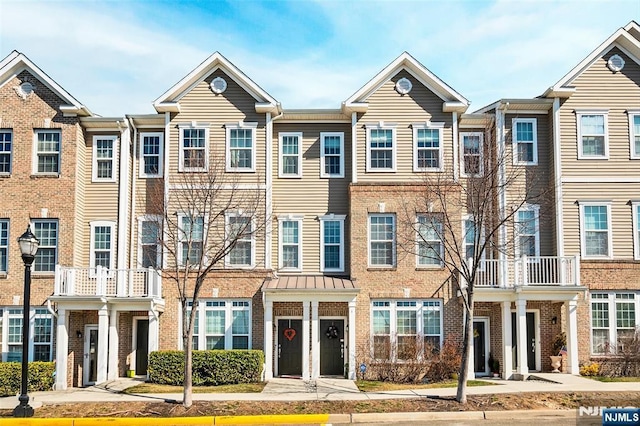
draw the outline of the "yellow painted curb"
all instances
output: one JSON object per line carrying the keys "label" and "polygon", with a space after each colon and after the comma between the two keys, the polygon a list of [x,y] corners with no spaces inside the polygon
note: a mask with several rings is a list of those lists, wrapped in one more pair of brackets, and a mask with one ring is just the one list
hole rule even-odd
{"label": "yellow painted curb", "polygon": [[0,425],[5,426],[69,426],[73,426],[74,419],[70,418],[4,418],[0,418]]}
{"label": "yellow painted curb", "polygon": [[302,414],[298,415],[267,415],[245,416],[215,416],[215,425],[239,425],[256,424],[260,425],[269,424],[327,424],[329,419],[329,414]]}
{"label": "yellow painted curb", "polygon": [[79,418],[73,419],[73,426],[93,426],[97,425],[122,426],[136,426],[140,425],[159,426],[214,426],[214,416],[207,417],[182,417],[160,418],[156,417],[118,418]]}

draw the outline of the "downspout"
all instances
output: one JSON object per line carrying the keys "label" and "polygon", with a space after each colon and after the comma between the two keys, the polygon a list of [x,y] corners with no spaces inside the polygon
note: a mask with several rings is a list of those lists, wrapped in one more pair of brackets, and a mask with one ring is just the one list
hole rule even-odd
{"label": "downspout", "polygon": [[272,251],[272,221],[273,207],[272,203],[273,191],[273,146],[273,122],[283,117],[284,114],[281,110],[278,115],[272,118],[270,112],[266,113],[266,148],[265,181],[266,185],[265,194],[265,216],[266,224],[265,229],[266,233],[265,238],[265,256],[264,263],[267,270],[271,269]]}
{"label": "downspout", "polygon": [[[168,206],[169,200],[169,175],[170,133],[170,125],[171,119],[170,112],[165,112],[164,141],[164,168],[163,177],[164,183],[163,206]],[[168,254],[166,250],[163,250],[161,269],[167,262]],[[167,224],[165,220],[163,220],[164,227],[162,239],[164,240],[167,234]]]}
{"label": "downspout", "polygon": [[352,159],[352,176],[351,183],[355,184],[358,180],[357,157],[357,112],[352,112],[351,127],[351,137]]}
{"label": "downspout", "polygon": [[[503,222],[500,226],[498,237],[498,247],[503,249],[507,240],[507,230],[504,221],[506,214],[506,200],[505,177],[506,158],[505,135],[504,121],[508,104],[505,104],[502,110],[497,106],[495,110],[496,114],[496,134],[499,166],[498,173],[498,178],[499,192],[498,197],[499,217]],[[506,254],[504,250],[499,249],[498,257],[501,266],[500,269],[502,276],[500,280],[500,285],[506,285],[505,281],[508,276],[508,271],[506,261]]]}
{"label": "downspout", "polygon": [[557,255],[561,257],[564,256],[564,238],[562,230],[564,229],[563,220],[563,198],[562,185],[561,150],[560,110],[560,101],[558,97],[555,97],[553,103],[553,132],[554,154],[554,178],[556,205],[556,233]]}
{"label": "downspout", "polygon": [[52,314],[55,318],[58,318],[58,314],[57,313],[53,308],[50,300],[48,298],[47,301],[47,308],[48,312]]}
{"label": "downspout", "polygon": [[135,178],[136,170],[136,161],[138,134],[138,130],[132,118],[130,117],[126,117],[129,123],[134,132],[133,137],[133,148],[132,169],[130,209],[132,213],[130,217],[130,238],[129,245],[130,249],[129,256],[129,268],[134,268],[134,252],[133,247],[136,247],[134,239],[135,217],[135,211],[136,213],[135,205],[136,195],[137,179]]}
{"label": "downspout", "polygon": [[459,146],[458,145],[459,141],[458,128],[458,114],[455,110],[452,114],[452,129],[453,135],[452,133],[453,147],[453,172],[454,182],[459,182],[459,169],[458,150]]}
{"label": "downspout", "polygon": [[130,146],[130,137],[128,125],[123,127],[121,122],[117,120],[117,124],[120,131],[120,174],[118,189],[118,250],[116,268],[121,269],[125,268],[126,240],[127,228],[125,225],[128,221],[128,196],[129,180],[130,176],[129,169],[130,154],[129,150]]}

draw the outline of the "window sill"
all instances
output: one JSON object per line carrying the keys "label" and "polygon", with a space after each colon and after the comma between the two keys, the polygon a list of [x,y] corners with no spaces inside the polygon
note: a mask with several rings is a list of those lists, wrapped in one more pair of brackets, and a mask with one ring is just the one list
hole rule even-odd
{"label": "window sill", "polygon": [[379,266],[381,267],[373,266],[369,266],[367,269],[367,271],[397,271],[397,267],[393,266]]}
{"label": "window sill", "polygon": [[36,272],[32,270],[31,277],[34,279],[40,279],[51,278],[55,276],[55,272],[54,271],[48,272]]}
{"label": "window sill", "polygon": [[54,178],[56,179],[60,177],[60,174],[58,173],[54,174],[31,174],[30,177],[32,179],[50,179]]}
{"label": "window sill", "polygon": [[442,265],[435,265],[431,266],[416,266],[415,270],[418,271],[441,271],[445,269],[446,268]]}
{"label": "window sill", "polygon": [[10,178],[11,176],[11,174],[9,173],[0,173],[0,179],[3,178]]}

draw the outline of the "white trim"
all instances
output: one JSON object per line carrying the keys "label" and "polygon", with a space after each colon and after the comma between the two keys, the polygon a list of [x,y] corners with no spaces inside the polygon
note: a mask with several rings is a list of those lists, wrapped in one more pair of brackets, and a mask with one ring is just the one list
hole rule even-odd
{"label": "white trim", "polygon": [[[526,317],[526,313],[534,313],[534,328],[535,350],[536,351],[535,358],[535,370],[528,370],[529,373],[533,371],[542,371],[541,358],[541,351],[540,328],[540,309],[531,309],[527,308],[525,311],[525,319]],[[516,303],[516,309],[511,309],[511,313],[516,313],[516,325],[518,321],[517,308],[517,301]],[[519,339],[516,330],[516,342],[512,342],[512,345],[518,343]],[[520,353],[517,354],[519,355],[515,357],[516,365],[518,364],[518,360]],[[526,340],[527,325],[525,327],[524,332],[525,334],[524,339]]]}
{"label": "white trim", "polygon": [[634,246],[634,260],[640,260],[640,201],[632,201],[631,205],[632,207],[633,236]]}
{"label": "white trim", "polygon": [[[480,245],[484,243],[484,228],[477,230],[474,219],[473,214],[463,214],[461,222],[461,229],[463,233],[461,242],[462,250],[466,258],[467,247],[470,244],[467,244],[466,239],[467,234],[466,223],[468,221],[472,222],[474,226],[474,232],[480,232]],[[483,271],[485,267],[485,263],[483,262],[478,266],[478,270]],[[484,260],[487,252],[483,251],[480,257],[480,259]],[[473,245],[475,251],[475,234],[474,239]],[[475,252],[473,260],[475,262]],[[464,259],[468,261],[468,258]]]}
{"label": "white trim", "polygon": [[[320,178],[344,178],[345,174],[345,157],[344,136],[344,132],[320,132]],[[340,172],[336,174],[327,173],[325,166],[325,159],[327,155],[325,152],[325,137],[335,137],[339,137],[339,150],[340,148],[339,160]]]}
{"label": "white trim", "polygon": [[160,269],[163,267],[163,255],[162,244],[160,240],[162,237],[162,215],[145,214],[137,217],[137,231],[138,236],[137,247],[137,268],[143,268],[143,252],[142,229],[143,222],[155,222],[158,226],[158,236],[159,240],[156,245],[157,255],[156,263]]}
{"label": "white trim", "polygon": [[[195,123],[181,124],[178,125],[179,133],[179,155],[178,172],[207,172],[209,168],[209,127],[208,123],[199,123],[201,124]],[[204,130],[204,147],[198,148],[204,150],[204,167],[185,167],[184,162],[184,130]]]}
{"label": "white trim", "polygon": [[457,182],[459,178],[459,162],[458,158],[459,138],[458,131],[459,133],[459,126],[458,113],[454,111],[452,114],[452,141],[453,163],[453,174],[454,182]]}
{"label": "white trim", "polygon": [[[229,123],[225,124],[226,143],[225,166],[226,171],[232,173],[252,173],[256,171],[256,153],[257,149],[256,142],[257,138],[256,135],[258,122],[239,122],[237,123]],[[231,149],[245,150],[249,148],[244,147],[238,148],[231,148],[231,132],[236,130],[247,130],[251,131],[251,163],[250,167],[246,167],[232,166],[232,162]]]}
{"label": "white trim", "polygon": [[83,380],[82,385],[85,386],[91,385],[96,383],[97,379],[96,377],[96,381],[89,381],[90,370],[89,366],[90,362],[90,354],[88,353],[90,344],[90,331],[94,329],[97,333],[95,363],[96,361],[96,376],[98,373],[98,357],[101,350],[106,352],[108,348],[101,348],[100,345],[99,332],[99,328],[98,324],[84,324],[83,349],[83,353],[88,356],[83,357]]}
{"label": "white trim", "polygon": [[[216,187],[221,190],[266,190],[270,188],[264,184],[223,184]],[[167,184],[167,190],[196,190],[209,189],[210,187],[204,184],[186,185],[188,184]]]}
{"label": "white trim", "polygon": [[[330,214],[317,217],[319,218],[320,224],[320,272],[344,272],[345,246],[344,222],[347,215],[338,215]],[[337,221],[340,225],[339,234],[340,239],[339,248],[339,268],[325,268],[325,254],[324,231],[326,221]]]}
{"label": "white trim", "polygon": [[358,137],[358,131],[357,127],[358,121],[358,115],[356,111],[351,114],[351,145],[352,157],[351,172],[352,176],[351,183],[358,183],[358,160],[357,151],[358,143],[357,145]]}
{"label": "white trim", "polygon": [[[32,231],[40,241],[39,252],[43,247],[48,249],[53,248],[55,252],[54,266],[58,264],[60,247],[60,223],[59,219],[55,218],[33,218],[30,220],[30,224]],[[43,245],[43,237],[38,237],[37,232],[38,232],[35,225],[36,223],[55,224],[56,236],[55,242],[55,246]],[[32,265],[32,273],[40,275],[53,275],[55,270],[55,269],[44,271],[46,270],[39,271],[36,269],[37,259],[37,253],[36,258]]]}
{"label": "white trim", "polygon": [[[460,132],[460,176],[462,177],[483,176],[483,164],[484,154],[483,150],[484,140],[484,134],[481,132]],[[466,136],[475,137],[479,137],[479,173],[475,174],[467,174],[465,166],[465,157],[464,148],[465,138]]]}
{"label": "white trim", "polygon": [[[231,256],[231,249],[225,258],[225,266],[232,268],[244,269],[247,268],[254,268],[256,264],[256,251],[255,224],[255,220],[250,216],[244,215],[239,212],[225,212],[225,239],[229,245],[232,241],[229,234],[230,228],[229,221],[231,217],[238,218],[245,218],[249,220],[248,238],[243,238],[237,237],[236,242],[245,242],[248,240],[250,244],[250,264],[234,264],[230,262]],[[244,234],[247,234],[246,230]]]}
{"label": "white trim", "polygon": [[608,177],[604,176],[602,177],[580,176],[575,176],[571,177],[563,177],[561,180],[562,183],[640,183],[640,177],[619,176],[615,177]]}
{"label": "white trim", "polygon": [[[607,329],[608,333],[608,343],[613,347],[613,351],[617,351],[618,347],[617,336],[618,327],[617,322],[617,302],[624,303],[632,303],[635,311],[635,327],[640,326],[640,295],[639,291],[634,289],[622,290],[591,291],[589,295],[589,339],[590,343],[589,354],[596,356],[603,356],[608,354],[593,351],[594,346],[593,337],[593,303],[606,303],[609,323],[609,327],[597,327],[597,329]],[[633,299],[617,299],[616,294],[629,294],[633,295]],[[593,294],[600,294],[607,296],[604,298],[593,298]]]}
{"label": "white trim", "polygon": [[[110,270],[115,269],[115,257],[116,221],[107,221],[102,220],[98,221],[90,221],[90,255],[89,264],[90,268],[97,268],[95,256],[96,251],[109,253],[109,266],[102,266]],[[110,228],[109,250],[102,249],[98,250],[95,248],[96,238],[95,231],[97,227],[106,227]]]}
{"label": "white trim", "polygon": [[[161,132],[140,132],[139,135],[140,140],[139,143],[139,178],[158,178],[163,177],[164,167],[164,134]],[[144,155],[144,142],[147,137],[151,138],[154,137],[159,137],[158,169],[157,174],[145,173],[145,157],[151,157],[151,155]]]}
{"label": "white trim", "polygon": [[[612,228],[611,205],[611,201],[579,201],[580,239],[580,243],[581,257],[584,259],[613,259],[612,234]],[[607,219],[607,237],[608,251],[606,255],[586,255],[586,248],[584,210],[584,206],[593,206],[606,207]]]}
{"label": "white trim", "polygon": [[[117,144],[118,137],[113,135],[94,135],[92,139],[92,182],[116,182],[116,160],[118,151]],[[104,141],[111,141],[111,158],[101,158],[101,161],[110,161],[111,165],[111,177],[106,178],[98,177],[97,174],[98,170],[97,143],[99,140]]]}
{"label": "white trim", "polygon": [[490,317],[486,316],[474,316],[473,322],[477,322],[485,324],[484,344],[485,354],[484,352],[485,362],[485,367],[484,371],[476,372],[475,369],[475,361],[474,364],[474,373],[478,376],[490,376],[491,372],[491,367],[489,364],[490,348]]}
{"label": "white trim", "polygon": [[0,175],[5,176],[10,176],[12,172],[12,165],[14,157],[14,153],[15,149],[13,129],[9,128],[0,128],[0,134],[10,134],[10,144],[11,150],[7,151],[2,150],[2,143],[6,141],[0,139],[0,154],[6,155],[8,152],[9,158],[9,171],[5,172],[0,171]]}
{"label": "white trim", "polygon": [[[512,118],[512,127],[511,131],[512,135],[513,163],[515,165],[538,165],[538,148],[537,125],[537,118]],[[533,139],[532,141],[519,141],[517,138],[517,125],[521,123],[532,125]],[[522,143],[527,144],[531,143],[533,146],[533,153],[532,161],[520,161],[518,157],[518,145]]]}
{"label": "white trim", "polygon": [[[34,175],[55,176],[61,176],[62,160],[62,147],[63,143],[62,138],[62,130],[58,128],[53,129],[42,128],[34,129],[33,138],[33,151],[32,172]],[[59,135],[58,142],[58,151],[43,151],[43,153],[50,153],[57,152],[57,172],[38,172],[38,133],[56,133]],[[15,142],[13,144],[15,147]]]}
{"label": "white trim", "polygon": [[278,116],[272,118],[271,112],[265,113],[265,156],[266,160],[265,167],[265,218],[267,218],[265,228],[264,243],[265,245],[263,254],[264,258],[264,266],[267,270],[272,268],[272,255],[273,245],[272,240],[273,238],[272,233],[273,221],[271,220],[273,211],[273,164],[274,160],[273,155],[273,122]]}
{"label": "white trim", "polygon": [[127,238],[133,230],[126,226],[130,224],[129,215],[133,213],[128,209],[128,202],[123,202],[133,197],[130,185],[130,180],[135,169],[131,157],[131,133],[128,126],[120,129],[121,131],[119,139],[118,158],[117,164],[119,171],[118,199],[123,201],[118,203],[118,223],[123,224],[118,229],[116,252],[117,254],[115,266],[118,269],[122,269],[128,266],[126,259],[127,252],[131,249],[127,242]]}
{"label": "white trim", "polygon": [[[443,122],[434,123],[428,122],[423,123],[412,123],[413,145],[413,172],[440,172],[444,171],[444,157],[443,130],[445,123]],[[437,131],[438,139],[438,148],[428,147],[418,148],[418,130],[433,130]],[[419,150],[423,150],[432,151],[437,150],[438,154],[438,167],[419,167],[419,155],[418,157]]]}
{"label": "white trim", "polygon": [[[303,215],[280,215],[278,218],[278,268],[282,271],[290,271],[301,272],[303,269]],[[298,243],[290,243],[286,245],[297,245],[297,267],[287,267],[283,266],[283,222],[298,222]]]}
{"label": "white trim", "polygon": [[640,121],[640,110],[629,110],[627,111],[629,122],[629,127],[630,149],[630,159],[640,159],[640,148],[636,152],[636,147],[635,138],[640,138],[640,132],[636,133],[634,131],[635,127],[634,126],[634,118],[637,117]]}
{"label": "white trim", "polygon": [[[296,178],[300,178],[303,176],[302,163],[302,156],[303,132],[279,132],[278,137],[279,148],[278,157],[278,177],[286,179]],[[298,153],[294,155],[288,153],[286,157],[295,157],[297,162],[297,173],[285,173],[283,169],[284,167],[283,140],[284,137],[293,137],[297,138],[298,148]]]}
{"label": "white trim", "polygon": [[[441,269],[444,265],[443,259],[445,254],[444,249],[443,234],[442,229],[438,230],[435,230],[436,239],[427,239],[427,236],[421,234],[421,230],[422,226],[426,226],[433,228],[432,224],[438,224],[443,228],[442,213],[418,213],[416,216],[416,244],[415,248],[416,256],[416,268],[423,269]],[[427,257],[420,254],[420,245],[423,244],[432,245],[437,242],[439,244],[440,248],[438,255],[437,263],[421,263],[421,259],[427,259]],[[420,217],[428,218],[432,218],[431,222],[420,223]]]}
{"label": "white trim", "polygon": [[[368,268],[378,268],[382,269],[389,268],[395,268],[397,260],[396,251],[396,215],[392,213],[369,213],[367,220],[367,229],[368,261]],[[371,260],[371,256],[372,252],[371,247],[372,242],[371,235],[371,217],[392,217],[393,236],[391,241],[392,259],[391,264],[372,264]],[[382,240],[375,240],[378,241],[384,241]]]}
{"label": "white trim", "polygon": [[[555,205],[556,225],[556,229],[564,229],[563,198],[563,192],[561,183],[563,182],[562,172],[561,149],[561,137],[560,114],[560,100],[556,97],[553,101],[553,154],[554,162],[553,166],[555,194],[556,201]],[[555,232],[556,236],[556,252],[560,257],[564,256],[564,232]]]}
{"label": "white trim", "polygon": [[[177,256],[178,266],[183,267],[188,266],[184,263],[182,245],[184,243],[190,244],[194,242],[201,242],[202,246],[201,258],[196,262],[192,263],[196,265],[204,262],[206,258],[206,249],[205,242],[206,244],[208,230],[207,223],[207,215],[197,213],[177,212],[178,226]],[[191,221],[193,225],[194,219],[202,218],[203,221],[202,240],[185,238],[184,231],[182,225],[182,220],[187,217],[192,218]]]}
{"label": "white trim", "polygon": [[[366,172],[371,173],[396,173],[397,160],[396,156],[397,152],[397,148],[396,125],[379,122],[381,123],[371,125],[371,124],[365,125],[366,129]],[[392,145],[391,148],[376,148],[375,150],[391,151],[391,167],[387,168],[378,168],[371,167],[371,150],[372,152],[371,143],[371,130],[391,130],[391,141]]]}
{"label": "white trim", "polygon": [[533,223],[534,221],[534,252],[533,256],[538,257],[540,256],[540,235],[539,216],[540,206],[537,204],[531,204],[525,203],[522,207],[517,210],[514,223],[515,255],[517,259],[523,256],[519,239],[522,236],[529,236],[532,234],[522,234],[519,230],[519,213],[531,211],[534,213]]}
{"label": "white trim", "polygon": [[[608,110],[575,110],[576,118],[578,159],[599,160],[605,160],[609,159],[609,142],[608,119]],[[604,132],[603,137],[604,151],[603,155],[584,155],[582,124],[581,120],[584,116],[603,116],[603,130]],[[595,135],[586,135],[590,137]]]}

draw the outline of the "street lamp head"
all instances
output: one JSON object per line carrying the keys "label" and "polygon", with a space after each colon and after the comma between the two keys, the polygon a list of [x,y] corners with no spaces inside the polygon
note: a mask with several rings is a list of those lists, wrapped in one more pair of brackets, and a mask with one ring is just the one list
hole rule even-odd
{"label": "street lamp head", "polygon": [[19,244],[23,260],[25,263],[30,265],[34,259],[39,246],[39,241],[31,231],[29,225],[26,230],[17,240]]}

